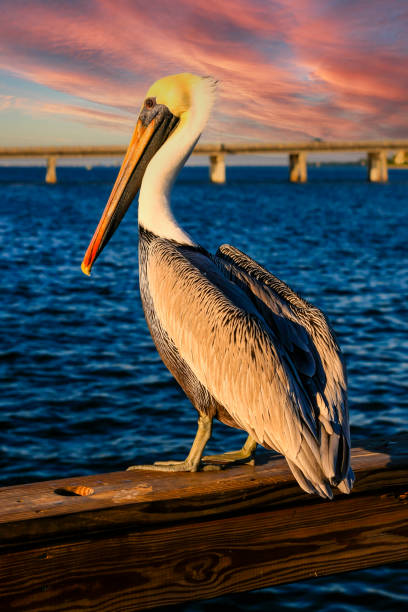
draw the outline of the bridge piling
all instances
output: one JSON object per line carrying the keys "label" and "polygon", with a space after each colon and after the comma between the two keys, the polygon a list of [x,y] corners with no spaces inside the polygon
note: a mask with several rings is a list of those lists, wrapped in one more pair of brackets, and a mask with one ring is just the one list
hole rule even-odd
{"label": "bridge piling", "polygon": [[401,149],[399,150],[398,150],[394,157],[393,162],[396,165],[401,165],[405,163],[405,157],[406,153],[405,150]]}
{"label": "bridge piling", "polygon": [[219,184],[224,184],[226,181],[225,156],[222,152],[209,156],[210,164],[209,173],[211,182]]}
{"label": "bridge piling", "polygon": [[380,182],[384,183],[388,181],[388,173],[386,153],[385,151],[378,151],[374,152],[369,152],[367,158],[367,164],[368,178],[369,182]]}
{"label": "bridge piling", "polygon": [[295,152],[289,154],[289,181],[293,183],[294,182],[298,182],[303,183],[307,182],[307,176],[306,153],[304,152]]}
{"label": "bridge piling", "polygon": [[45,182],[50,184],[54,184],[57,183],[56,164],[56,160],[57,160],[56,156],[49,156],[47,159],[47,166]]}

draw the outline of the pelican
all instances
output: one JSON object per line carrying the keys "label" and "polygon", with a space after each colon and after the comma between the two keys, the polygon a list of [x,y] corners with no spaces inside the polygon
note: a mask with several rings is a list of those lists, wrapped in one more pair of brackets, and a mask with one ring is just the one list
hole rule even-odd
{"label": "pelican", "polygon": [[[257,444],[283,454],[296,480],[304,491],[332,499],[334,485],[343,493],[350,493],[354,479],[350,464],[350,436],[347,402],[346,368],[339,346],[324,314],[243,252],[229,245],[222,245],[214,256],[198,244],[181,228],[172,214],[170,196],[172,184],[194,148],[207,122],[215,98],[216,80],[184,73],[163,78],[152,85],[144,100],[135,129],[110,197],[84,257],[81,270],[89,275],[93,264],[114,233],[138,191],[139,265],[140,292],[146,321],[160,356],[198,412],[198,429],[189,454],[184,461],[160,461],[151,466],[137,465],[128,469],[193,472],[222,463],[252,462]],[[203,452],[211,435],[213,418],[249,434],[245,445],[238,451],[203,458]]]}

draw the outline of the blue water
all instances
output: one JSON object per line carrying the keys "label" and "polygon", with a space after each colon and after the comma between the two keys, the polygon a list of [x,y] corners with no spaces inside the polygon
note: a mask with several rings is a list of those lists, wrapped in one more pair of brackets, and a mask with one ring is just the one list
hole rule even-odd
{"label": "blue water", "polygon": [[[81,260],[109,194],[117,168],[58,168],[58,185],[44,185],[44,168],[4,168],[0,169],[0,239],[1,243],[0,372],[0,483],[4,485],[82,474],[119,470],[133,463],[148,463],[161,458],[185,458],[195,432],[196,414],[159,359],[146,327],[138,295],[136,205],[132,209],[95,266],[91,279],[80,273]],[[210,251],[227,241],[255,258],[329,314],[348,363],[352,434],[361,437],[379,434],[386,437],[407,430],[408,380],[408,321],[406,301],[408,290],[407,242],[408,228],[408,171],[390,171],[390,182],[384,185],[366,183],[364,168],[349,166],[311,168],[307,185],[289,185],[286,168],[228,168],[228,182],[224,187],[209,184],[206,168],[186,168],[174,188],[174,210],[182,225]],[[301,583],[176,608],[185,611],[204,611],[218,606],[241,611],[302,608],[324,612],[337,611],[399,610],[407,604],[406,563]],[[233,449],[243,441],[243,434],[218,423],[207,450],[211,452]]]}

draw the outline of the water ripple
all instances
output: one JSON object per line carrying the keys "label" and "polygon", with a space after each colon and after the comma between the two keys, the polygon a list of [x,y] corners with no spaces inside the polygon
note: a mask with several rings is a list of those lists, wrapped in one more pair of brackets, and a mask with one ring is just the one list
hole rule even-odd
{"label": "water ripple", "polygon": [[[96,265],[91,279],[80,273],[80,263],[112,185],[116,169],[98,168],[91,170],[60,168],[58,185],[48,186],[43,183],[43,169],[0,168],[0,239],[3,246],[0,264],[2,283],[0,318],[0,379],[2,383],[0,445],[1,482],[5,484],[122,469],[133,462],[148,462],[165,457],[183,458],[188,451],[197,425],[195,413],[156,353],[145,324],[138,294],[136,206],[130,208],[127,217]],[[285,168],[229,168],[226,186],[209,185],[206,169],[186,169],[174,189],[174,212],[184,227],[212,252],[226,241],[245,251],[326,311],[337,333],[348,363],[352,434],[389,436],[407,430],[408,317],[406,299],[408,291],[407,210],[405,205],[408,173],[391,173],[388,185],[370,185],[365,182],[364,169],[351,167],[323,168],[311,170],[308,185],[288,185]],[[407,599],[403,570],[397,566],[360,572],[343,578],[296,584],[220,600],[225,609],[248,610],[302,608],[306,610],[338,611],[399,610]],[[243,434],[217,423],[208,452],[234,448],[243,442]],[[178,608],[185,610],[207,610],[211,602]]]}

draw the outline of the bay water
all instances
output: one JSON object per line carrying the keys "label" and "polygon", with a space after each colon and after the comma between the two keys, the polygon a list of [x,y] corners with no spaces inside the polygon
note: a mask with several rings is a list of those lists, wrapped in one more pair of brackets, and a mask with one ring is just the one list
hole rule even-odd
{"label": "bay water", "polygon": [[[125,469],[128,465],[164,459],[183,459],[188,452],[196,429],[196,413],[158,356],[143,317],[138,288],[137,239],[137,207],[134,203],[88,279],[80,271],[81,261],[114,182],[118,168],[58,168],[58,184],[44,184],[44,168],[0,167],[0,266],[1,270],[0,319],[0,485],[6,485]],[[352,437],[387,437],[407,431],[408,383],[408,246],[408,170],[391,170],[388,184],[368,184],[363,166],[332,166],[310,167],[308,184],[289,184],[285,167],[228,167],[226,185],[210,184],[207,168],[184,168],[172,192],[175,216],[194,239],[213,253],[222,243],[230,243],[250,255],[328,314],[347,360]],[[408,605],[407,564],[397,564],[176,607],[183,611],[207,611],[221,605],[224,610],[286,610],[298,608],[308,611],[398,611]],[[246,435],[217,423],[206,451],[212,453],[239,448]]]}

